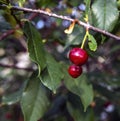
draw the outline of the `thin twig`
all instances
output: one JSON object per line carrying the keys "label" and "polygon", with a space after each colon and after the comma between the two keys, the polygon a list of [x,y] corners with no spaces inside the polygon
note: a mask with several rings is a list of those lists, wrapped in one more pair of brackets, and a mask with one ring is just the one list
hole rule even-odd
{"label": "thin twig", "polygon": [[[71,18],[70,18],[66,16],[60,15],[58,15],[54,13],[45,11],[45,10],[36,9],[24,8],[16,6],[11,6],[11,9],[14,10],[22,11],[26,12],[37,13],[43,14],[48,16],[57,18],[70,21],[72,22],[76,20]],[[79,22],[77,23],[85,28],[89,28],[91,30],[98,32],[102,34],[110,37],[116,40],[120,40],[120,37],[119,37],[108,32],[104,30],[97,28],[93,26],[88,23],[85,23],[81,21],[77,21]],[[5,7],[7,7],[7,5],[0,5],[0,6]]]}
{"label": "thin twig", "polygon": [[30,68],[22,68],[15,65],[11,65],[0,63],[0,67],[9,68],[17,69],[21,70],[30,71],[34,71],[34,69]]}
{"label": "thin twig", "polygon": [[[0,41],[9,36],[10,35],[12,35],[15,31],[19,29],[20,27],[18,24],[14,29],[8,30],[0,35]],[[39,13],[34,13],[30,16],[29,16],[28,20],[31,20],[35,18],[38,14]]]}
{"label": "thin twig", "polygon": [[2,40],[8,36],[14,33],[16,31],[14,30],[8,30],[8,31],[3,33],[3,34],[0,35],[0,40]]}

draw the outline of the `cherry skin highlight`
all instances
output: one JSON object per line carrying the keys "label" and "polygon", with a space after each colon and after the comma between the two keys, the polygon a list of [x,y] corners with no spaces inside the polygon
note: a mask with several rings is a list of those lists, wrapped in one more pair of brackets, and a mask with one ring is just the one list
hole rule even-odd
{"label": "cherry skin highlight", "polygon": [[76,78],[81,75],[82,71],[82,67],[80,66],[75,65],[71,65],[70,67],[69,65],[68,71],[69,75],[74,78]]}
{"label": "cherry skin highlight", "polygon": [[70,61],[76,65],[82,65],[86,63],[88,59],[88,55],[86,51],[80,48],[74,48],[70,51],[69,56]]}

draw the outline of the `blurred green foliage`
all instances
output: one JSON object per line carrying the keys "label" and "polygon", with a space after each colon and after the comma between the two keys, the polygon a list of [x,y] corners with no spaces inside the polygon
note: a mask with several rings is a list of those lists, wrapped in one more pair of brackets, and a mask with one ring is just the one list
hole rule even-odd
{"label": "blurred green foliage", "polygon": [[[83,67],[83,73],[78,79],[74,79],[69,76],[67,72],[67,68],[71,63],[68,58],[69,50],[74,47],[80,47],[86,31],[82,26],[75,25],[73,32],[69,35],[65,35],[64,31],[71,23],[68,21],[46,16],[41,14],[21,12],[9,8],[11,5],[23,7],[28,7],[34,9],[43,9],[58,14],[66,15],[66,16],[84,21],[86,14],[88,15],[88,21],[94,26],[108,31],[115,35],[120,36],[119,0],[107,0],[103,1],[99,0],[57,0],[59,1],[51,0],[5,0],[0,0],[0,5],[9,4],[8,8],[0,7],[0,97],[0,121],[23,121],[23,116],[25,121],[96,121],[120,121],[120,75],[120,41],[114,40],[112,38],[106,37],[94,31],[89,31],[88,41],[86,41],[84,48],[89,54],[88,62]],[[113,106],[112,111],[108,108],[109,104]],[[103,113],[105,113],[106,117],[102,117]]]}

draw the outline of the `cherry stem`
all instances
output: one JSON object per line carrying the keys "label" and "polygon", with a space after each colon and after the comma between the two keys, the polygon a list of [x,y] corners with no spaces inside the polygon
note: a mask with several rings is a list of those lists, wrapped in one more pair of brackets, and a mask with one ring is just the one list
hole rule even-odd
{"label": "cherry stem", "polygon": [[[86,41],[89,34],[89,27],[86,28],[86,33],[84,37],[82,42],[81,49],[83,49]],[[86,22],[87,24],[88,22],[88,16],[87,13],[84,19]]]}
{"label": "cherry stem", "polygon": [[89,34],[89,32],[87,28],[86,33],[82,42],[81,49],[83,49],[86,41]]}

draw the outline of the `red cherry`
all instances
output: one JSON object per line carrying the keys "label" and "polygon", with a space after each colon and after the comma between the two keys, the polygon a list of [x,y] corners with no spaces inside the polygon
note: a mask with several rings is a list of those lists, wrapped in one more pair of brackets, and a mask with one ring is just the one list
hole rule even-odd
{"label": "red cherry", "polygon": [[109,102],[105,102],[104,107],[106,108],[112,104],[112,103],[108,101]]}
{"label": "red cherry", "polygon": [[68,70],[69,74],[74,78],[76,78],[81,75],[82,71],[82,67],[80,66],[75,65],[71,65]]}
{"label": "red cherry", "polygon": [[24,117],[19,117],[18,121],[24,121],[23,118]]}
{"label": "red cherry", "polygon": [[5,114],[6,119],[12,119],[13,118],[12,114],[8,112],[8,113]]}
{"label": "red cherry", "polygon": [[88,59],[88,55],[86,51],[80,48],[74,48],[70,51],[69,56],[70,61],[76,65],[81,65],[85,64]]}

